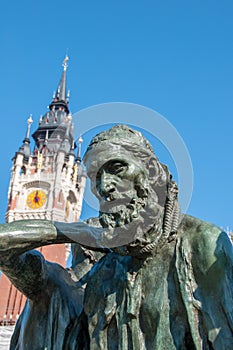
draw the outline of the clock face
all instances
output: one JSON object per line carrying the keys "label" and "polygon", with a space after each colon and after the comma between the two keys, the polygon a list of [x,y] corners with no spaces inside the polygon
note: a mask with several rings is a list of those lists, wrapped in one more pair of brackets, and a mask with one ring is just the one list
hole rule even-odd
{"label": "clock face", "polygon": [[40,190],[35,190],[30,193],[29,194],[27,198],[27,202],[26,202],[28,207],[32,209],[37,209],[43,207],[46,202],[47,196],[46,198],[46,193]]}

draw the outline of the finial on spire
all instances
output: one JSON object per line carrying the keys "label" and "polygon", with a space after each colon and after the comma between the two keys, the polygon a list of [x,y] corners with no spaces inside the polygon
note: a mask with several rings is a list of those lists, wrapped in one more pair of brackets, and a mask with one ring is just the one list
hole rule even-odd
{"label": "finial on spire", "polygon": [[27,160],[30,155],[30,134],[31,124],[33,123],[32,114],[30,114],[29,118],[27,120],[27,125],[28,123],[26,135],[23,141],[23,145],[20,147],[19,152],[23,153],[24,156]]}
{"label": "finial on spire", "polygon": [[68,63],[67,63],[69,59],[68,55],[67,54],[64,60],[63,59],[63,64],[62,64],[64,71],[66,71],[68,67]]}
{"label": "finial on spire", "polygon": [[81,144],[83,143],[83,139],[81,135],[80,136],[78,140],[78,152],[76,160],[79,162],[81,162]]}
{"label": "finial on spire", "polygon": [[46,133],[46,134],[44,142],[46,145],[48,143],[49,131],[47,128]]}
{"label": "finial on spire", "polygon": [[26,139],[29,139],[30,135],[31,124],[33,123],[32,115],[31,113],[27,121],[28,126],[26,135]]}
{"label": "finial on spire", "polygon": [[31,113],[27,121],[29,125],[30,123],[30,126],[33,122],[32,115]]}

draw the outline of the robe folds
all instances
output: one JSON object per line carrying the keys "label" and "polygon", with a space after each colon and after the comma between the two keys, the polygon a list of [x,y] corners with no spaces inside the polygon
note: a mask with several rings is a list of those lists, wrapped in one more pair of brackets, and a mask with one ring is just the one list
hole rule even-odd
{"label": "robe folds", "polygon": [[[155,254],[143,260],[130,256],[121,256],[113,252],[108,253],[96,263],[85,277],[86,285],[83,302],[79,284],[72,281],[66,271],[51,263],[43,262],[49,291],[27,302],[25,309],[19,319],[11,343],[11,350],[38,350],[43,349],[52,350],[97,350],[164,350],[190,350],[194,349],[217,350],[233,349],[233,255],[231,243],[227,235],[216,226],[186,215],[183,219],[178,231],[176,239],[166,244]],[[26,343],[31,340],[30,348]]]}
{"label": "robe folds", "polygon": [[54,263],[50,263],[44,260],[42,255],[35,250],[25,254],[32,254],[39,260],[42,267],[41,271],[42,275],[42,286],[39,286],[39,292],[34,291],[27,301],[23,311],[18,320],[12,337],[10,349],[15,350],[64,350],[62,349],[76,350],[78,346],[77,341],[81,344],[76,334],[74,339],[69,338],[69,332],[79,317],[82,310],[83,296],[83,292],[70,277],[67,271],[60,266]]}

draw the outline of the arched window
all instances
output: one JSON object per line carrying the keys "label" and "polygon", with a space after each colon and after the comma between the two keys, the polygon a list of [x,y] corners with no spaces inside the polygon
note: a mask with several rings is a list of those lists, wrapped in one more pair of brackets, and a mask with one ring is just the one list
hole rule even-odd
{"label": "arched window", "polygon": [[26,168],[27,167],[23,166],[22,167],[20,170],[20,175],[23,175],[21,174],[25,175],[26,173]]}
{"label": "arched window", "polygon": [[76,203],[77,203],[77,200],[73,192],[70,190],[69,193],[68,197],[67,198],[67,199],[71,204]]}

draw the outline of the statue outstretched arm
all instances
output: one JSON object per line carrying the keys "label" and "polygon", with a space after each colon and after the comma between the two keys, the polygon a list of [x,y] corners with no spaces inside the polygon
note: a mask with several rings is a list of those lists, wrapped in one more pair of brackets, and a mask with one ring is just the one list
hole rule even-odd
{"label": "statue outstretched arm", "polygon": [[[87,224],[83,223],[68,224],[54,223],[50,221],[42,220],[24,220],[11,223],[0,225],[0,268],[7,276],[16,287],[28,297],[31,298],[43,289],[46,283],[47,274],[46,267],[46,263],[43,257],[39,252],[31,250],[41,246],[53,244],[79,242],[78,237],[88,243],[94,245],[96,240],[95,235],[97,229],[89,227]],[[68,225],[72,225],[71,229]]]}
{"label": "statue outstretched arm", "polygon": [[4,264],[4,260],[6,260],[14,255],[19,255],[27,251],[38,247],[52,244],[69,243],[79,243],[91,247],[98,247],[98,238],[103,230],[96,227],[90,226],[84,222],[80,222],[71,224],[66,223],[54,222],[43,220],[23,220],[21,221],[16,221],[11,223],[0,225],[0,264]]}
{"label": "statue outstretched arm", "polygon": [[38,247],[49,244],[62,242],[62,237],[59,238],[55,227],[51,222],[43,220],[26,220],[24,221],[18,221],[6,224],[0,225],[0,268],[18,289],[29,298],[32,298],[42,290],[46,281],[46,267],[44,258],[39,252],[30,250]]}
{"label": "statue outstretched arm", "polygon": [[44,245],[48,245],[54,243],[63,243],[59,241],[56,229],[52,222],[44,220],[23,220],[21,221],[17,221],[10,223],[0,225],[0,261],[2,262],[1,256],[6,259],[14,255],[19,255],[27,251]]}

